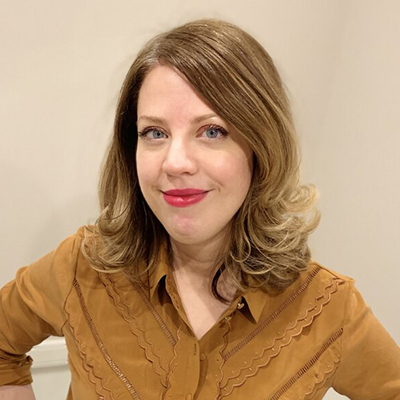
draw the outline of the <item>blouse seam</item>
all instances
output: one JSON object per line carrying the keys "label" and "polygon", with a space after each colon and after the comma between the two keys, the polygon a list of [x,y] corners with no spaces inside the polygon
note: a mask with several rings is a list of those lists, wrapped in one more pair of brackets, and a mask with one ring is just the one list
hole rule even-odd
{"label": "blouse seam", "polygon": [[95,341],[105,360],[112,370],[124,384],[128,391],[131,395],[133,399],[140,400],[141,398],[139,394],[125,375],[114,361],[107,349],[101,338],[86,306],[78,281],[75,278],[73,284],[76,291],[83,315],[95,340]]}
{"label": "blouse seam", "polygon": [[151,313],[159,326],[163,333],[173,346],[175,346],[177,342],[176,340],[167,326],[165,322],[162,318],[157,311],[154,306],[147,297],[143,290],[142,286],[136,283],[137,282],[132,282],[133,286],[140,296],[148,309]]}
{"label": "blouse seam", "polygon": [[181,340],[180,334],[182,326],[179,326],[177,332],[177,339],[176,343],[173,347],[173,356],[170,361],[169,366],[169,368],[167,376],[167,385],[166,390],[162,397],[163,400],[166,399],[168,391],[172,388],[171,382],[171,378],[173,374],[174,371],[173,366],[178,356],[177,351],[178,343],[180,346]]}
{"label": "blouse seam", "polygon": [[[126,304],[115,286],[115,282],[105,275],[99,274],[101,280],[105,286],[107,292],[113,300],[116,307],[120,312],[123,318],[129,325],[130,330],[136,337],[138,341],[138,345],[143,349],[146,357],[152,364],[154,372],[160,377],[162,385],[165,386],[166,375],[167,371],[162,365],[161,356],[155,351],[154,344],[148,341],[145,336],[145,331],[139,324],[138,318],[133,314],[128,304]],[[134,321],[136,325],[134,329],[132,325]],[[154,358],[150,355],[154,355]]]}
{"label": "blouse seam", "polygon": [[[309,391],[304,394],[304,395],[300,400],[312,399],[311,395],[312,396],[314,396],[318,391],[320,389],[324,386],[328,378],[332,376],[336,370],[339,362],[340,362],[340,358],[336,353],[336,359],[335,357],[332,361],[332,367],[330,370],[324,371],[322,372],[323,376],[321,380],[319,381],[315,381],[312,388],[310,384],[308,387]],[[328,364],[328,369],[330,364]],[[318,379],[318,376],[315,377]]]}
{"label": "blouse seam", "polygon": [[[103,399],[104,391],[107,391],[112,400],[114,400],[114,396],[112,394],[111,390],[104,385],[103,378],[97,375],[95,371],[93,366],[89,364],[90,359],[87,361],[87,355],[83,349],[84,345],[77,337],[76,329],[73,323],[74,319],[71,316],[67,310],[68,316],[68,320],[70,329],[73,336],[74,341],[77,348],[82,361],[83,367],[87,373],[89,381],[94,385],[96,393]],[[97,384],[101,385],[102,392],[101,393]]]}
{"label": "blouse seam", "polygon": [[226,353],[224,355],[225,361],[226,361],[243,348],[263,331],[274,320],[301,294],[305,291],[319,271],[321,271],[321,267],[317,266],[309,274],[306,279],[300,287],[290,296],[282,303],[257,327],[251,332],[234,347]]}
{"label": "blouse seam", "polygon": [[[74,288],[74,282],[77,278],[77,274],[78,264],[77,258],[79,257],[79,253],[78,251],[78,255],[75,261],[74,265],[74,269],[73,278],[72,278],[70,287],[67,294],[66,295],[63,304],[63,309],[66,310],[66,306],[68,302],[68,300],[72,293]],[[61,327],[61,331],[62,333],[69,320],[69,319],[68,315],[65,315],[65,320]],[[80,245],[79,247],[79,252],[80,250]]]}
{"label": "blouse seam", "polygon": [[[311,308],[307,309],[304,316],[300,315],[301,319],[297,318],[293,325],[285,330],[285,333],[279,338],[280,342],[276,344],[276,337],[272,344],[262,350],[260,355],[256,358],[253,359],[247,367],[242,367],[237,375],[228,377],[223,387],[225,393],[221,396],[224,397],[230,395],[234,388],[243,384],[247,378],[254,376],[261,367],[265,367],[269,362],[271,358],[276,357],[280,352],[281,348],[288,346],[294,337],[300,335],[304,328],[312,324],[314,318],[320,314],[324,306],[330,302],[332,295],[338,291],[339,285],[343,284],[343,281],[332,277],[331,283],[325,287],[324,294],[315,299],[315,303]],[[232,384],[229,391],[228,389],[229,380],[231,381],[236,378],[236,382]],[[267,351],[273,352],[263,360],[264,357]],[[242,372],[246,370],[251,371],[245,374],[241,377]],[[302,324],[298,328],[298,322],[302,320]],[[260,362],[261,359],[261,363],[255,365],[255,362]]]}
{"label": "blouse seam", "polygon": [[223,336],[223,343],[218,352],[219,354],[219,376],[217,381],[216,382],[217,390],[217,394],[215,398],[215,400],[217,400],[221,398],[221,383],[223,379],[223,368],[225,365],[226,361],[224,357],[223,358],[223,353],[226,348],[228,345],[228,335],[230,332],[232,328],[232,326],[229,318],[226,323],[227,324],[227,328],[224,333]]}
{"label": "blouse seam", "polygon": [[[342,356],[344,352],[344,343],[346,342],[345,337],[347,335],[347,331],[345,327],[346,326],[346,322],[348,319],[348,313],[350,308],[349,305],[350,300],[354,284],[354,280],[352,279],[351,279],[348,286],[345,300],[344,305],[344,309],[342,322],[343,334],[343,339],[342,339],[339,352],[340,352],[340,361],[342,360]],[[334,386],[337,375],[336,372],[332,383],[332,387]],[[338,370],[340,367],[340,363],[339,361]]]}
{"label": "blouse seam", "polygon": [[308,362],[303,365],[285,384],[281,386],[281,388],[276,391],[275,394],[268,398],[268,400],[277,400],[285,393],[312,367],[329,348],[338,339],[342,336],[343,332],[343,327],[341,327],[326,340],[321,347]]}

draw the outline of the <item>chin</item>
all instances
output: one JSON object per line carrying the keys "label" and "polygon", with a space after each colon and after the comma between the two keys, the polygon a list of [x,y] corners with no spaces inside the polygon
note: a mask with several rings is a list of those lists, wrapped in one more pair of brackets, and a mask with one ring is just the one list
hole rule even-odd
{"label": "chin", "polygon": [[177,219],[176,215],[175,217],[165,220],[165,224],[163,220],[162,223],[165,228],[170,236],[177,239],[180,238],[184,239],[184,238],[188,239],[198,236],[201,232],[201,228],[194,218],[192,216],[188,217],[184,217],[180,216]]}
{"label": "chin", "polygon": [[178,231],[175,229],[171,230],[167,230],[168,233],[171,239],[182,244],[192,245],[197,244],[202,242],[206,239],[205,238],[197,232],[189,231]]}

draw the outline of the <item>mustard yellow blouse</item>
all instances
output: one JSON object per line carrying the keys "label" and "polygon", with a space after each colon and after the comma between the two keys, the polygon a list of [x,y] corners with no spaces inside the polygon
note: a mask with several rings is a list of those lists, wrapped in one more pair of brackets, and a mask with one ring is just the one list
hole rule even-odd
{"label": "mustard yellow blouse", "polygon": [[32,360],[24,354],[50,335],[65,336],[69,354],[69,365],[72,377],[67,400],[163,399],[167,400],[218,399],[245,400],[321,399],[330,387],[354,400],[400,400],[400,350],[363,301],[352,280],[313,262],[293,285],[275,297],[255,290],[237,298],[219,320],[199,341],[192,332],[171,275],[163,261],[150,280],[150,289],[132,282],[122,273],[113,274],[99,273],[91,268],[80,251],[83,232],[79,230],[77,234],[68,238],[54,251],[30,266],[19,269],[16,278],[0,291],[0,385],[13,384],[23,385],[31,382],[30,367]]}

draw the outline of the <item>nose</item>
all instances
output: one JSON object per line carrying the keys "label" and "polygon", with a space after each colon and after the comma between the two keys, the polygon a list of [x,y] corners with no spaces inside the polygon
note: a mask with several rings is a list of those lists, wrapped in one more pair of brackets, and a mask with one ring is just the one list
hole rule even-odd
{"label": "nose", "polygon": [[165,173],[171,176],[176,176],[184,174],[188,174],[193,175],[197,170],[197,165],[195,159],[194,149],[192,148],[191,143],[186,140],[182,138],[176,138],[172,139],[168,147],[163,163],[162,168]]}

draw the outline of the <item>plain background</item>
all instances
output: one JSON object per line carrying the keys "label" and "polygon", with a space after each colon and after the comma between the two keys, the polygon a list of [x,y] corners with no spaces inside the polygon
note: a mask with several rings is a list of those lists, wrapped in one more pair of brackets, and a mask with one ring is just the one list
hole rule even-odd
{"label": "plain background", "polygon": [[18,268],[31,262],[49,251],[81,225],[94,222],[98,214],[97,183],[104,154],[110,139],[116,102],[124,76],[139,49],[155,34],[193,19],[208,17],[221,18],[237,24],[256,37],[272,56],[286,85],[292,104],[303,153],[302,181],[316,184],[320,193],[319,207],[322,213],[322,222],[310,241],[314,258],[328,267],[355,278],[359,288],[375,313],[396,341],[400,342],[400,307],[398,283],[400,278],[400,153],[400,3],[396,0],[306,0],[244,1],[234,0],[170,1],[102,0],[43,0],[36,2],[17,0],[0,0],[0,119],[1,245],[0,285],[12,279]]}

